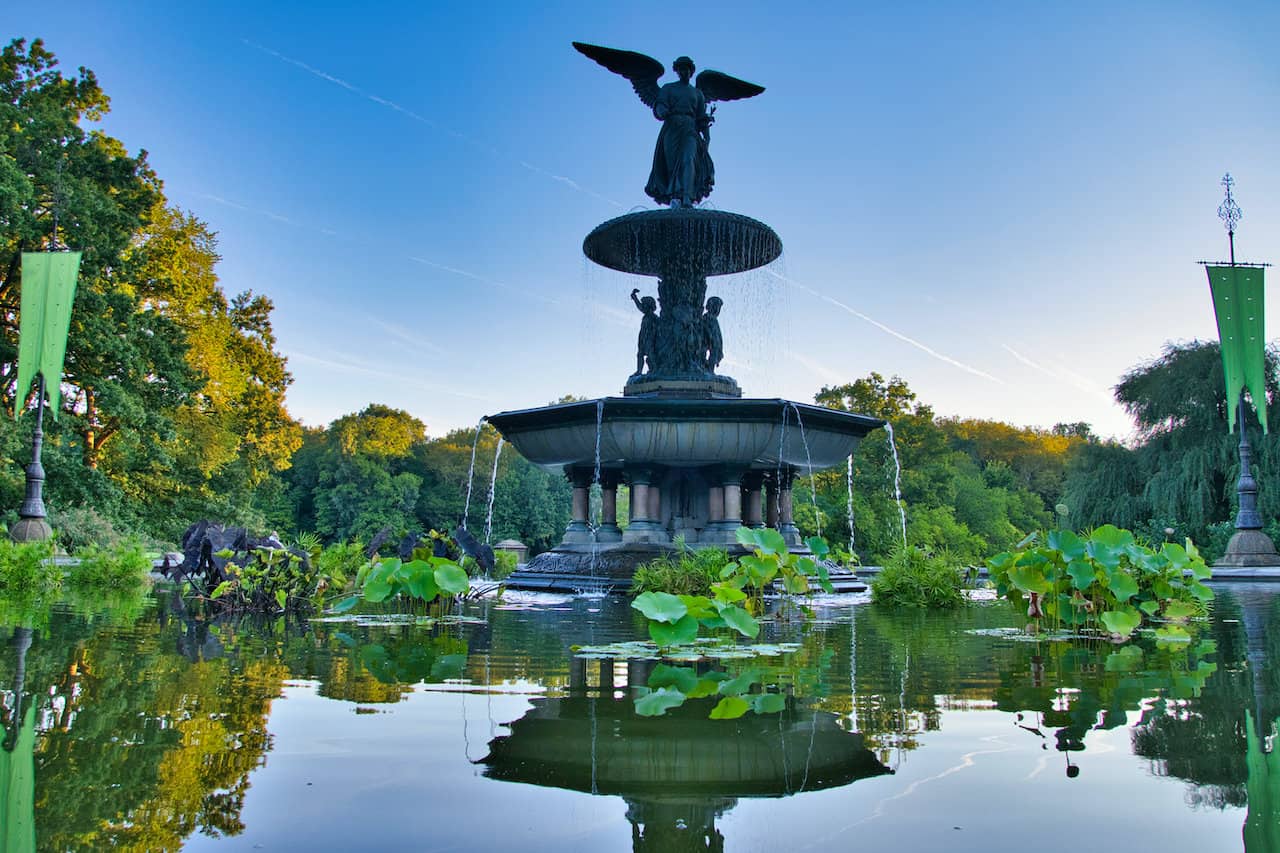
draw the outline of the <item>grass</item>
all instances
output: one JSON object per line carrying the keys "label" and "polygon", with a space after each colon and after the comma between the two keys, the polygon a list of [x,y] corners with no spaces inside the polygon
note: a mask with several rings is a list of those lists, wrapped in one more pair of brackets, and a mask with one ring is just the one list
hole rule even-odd
{"label": "grass", "polygon": [[727,553],[719,548],[706,548],[698,550],[683,549],[638,566],[633,577],[631,593],[637,595],[647,592],[665,592],[677,595],[711,595],[711,584],[720,581],[720,571],[730,562]]}
{"label": "grass", "polygon": [[946,553],[931,554],[917,546],[897,548],[871,582],[872,600],[878,604],[898,607],[932,609],[951,609],[963,604],[966,600],[963,593],[963,572]]}

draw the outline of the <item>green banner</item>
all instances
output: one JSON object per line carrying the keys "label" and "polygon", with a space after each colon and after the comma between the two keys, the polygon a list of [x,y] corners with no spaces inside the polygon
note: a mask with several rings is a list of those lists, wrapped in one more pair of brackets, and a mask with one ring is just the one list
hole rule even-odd
{"label": "green banner", "polygon": [[1264,432],[1268,430],[1265,390],[1264,327],[1264,271],[1262,267],[1232,266],[1206,266],[1216,315],[1224,369],[1228,408],[1229,431],[1234,431],[1238,403],[1243,387],[1248,389]]}
{"label": "green banner", "polygon": [[15,418],[21,410],[32,383],[38,375],[43,375],[52,413],[56,421],[60,402],[60,385],[71,314],[81,256],[81,252],[24,252],[22,256],[22,276],[18,383],[15,393]]}

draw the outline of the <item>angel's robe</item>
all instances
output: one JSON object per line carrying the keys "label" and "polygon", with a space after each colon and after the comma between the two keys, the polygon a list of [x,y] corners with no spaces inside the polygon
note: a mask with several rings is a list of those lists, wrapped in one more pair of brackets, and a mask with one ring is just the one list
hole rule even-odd
{"label": "angel's robe", "polygon": [[714,180],[714,170],[704,137],[699,132],[699,125],[704,123],[707,115],[705,96],[695,85],[676,81],[662,86],[654,105],[654,116],[664,122],[656,143],[652,169],[645,192],[662,205],[677,199],[686,205],[700,201],[710,193]]}

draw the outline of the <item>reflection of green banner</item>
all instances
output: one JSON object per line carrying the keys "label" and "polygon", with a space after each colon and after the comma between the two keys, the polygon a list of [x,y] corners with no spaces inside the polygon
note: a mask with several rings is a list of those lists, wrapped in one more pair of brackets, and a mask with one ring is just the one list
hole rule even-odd
{"label": "reflection of green banner", "polygon": [[33,253],[24,252],[22,256],[22,276],[18,383],[15,393],[15,418],[20,411],[36,375],[43,375],[53,415],[57,418],[60,399],[60,385],[70,320],[81,256],[79,252]]}
{"label": "reflection of green banner", "polygon": [[1244,266],[1206,266],[1216,314],[1224,368],[1228,408],[1229,431],[1234,431],[1238,403],[1242,388],[1248,388],[1257,414],[1265,432],[1267,428],[1264,349],[1264,268]]}
{"label": "reflection of green banner", "polygon": [[36,849],[34,814],[34,746],[35,740],[34,707],[29,707],[22,720],[15,747],[12,754],[0,747],[0,806],[4,824],[0,828],[0,853],[30,853]]}
{"label": "reflection of green banner", "polygon": [[1255,730],[1254,721],[1250,712],[1246,710],[1247,763],[1248,771],[1247,784],[1248,812],[1243,831],[1245,853],[1273,853],[1280,850],[1280,747],[1269,753],[1264,751],[1262,742]]}

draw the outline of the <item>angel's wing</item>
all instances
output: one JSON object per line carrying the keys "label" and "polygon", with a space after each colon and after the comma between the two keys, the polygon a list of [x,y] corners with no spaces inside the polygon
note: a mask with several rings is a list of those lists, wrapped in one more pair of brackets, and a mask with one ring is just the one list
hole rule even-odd
{"label": "angel's wing", "polygon": [[696,78],[696,87],[701,90],[707,102],[718,101],[727,101],[753,97],[765,91],[764,87],[751,83],[711,69],[707,69],[699,73]]}
{"label": "angel's wing", "polygon": [[641,53],[610,48],[577,42],[573,42],[574,49],[611,71],[625,77],[631,82],[636,93],[644,104],[650,108],[654,106],[659,92],[658,79],[662,77],[665,69],[659,61]]}

